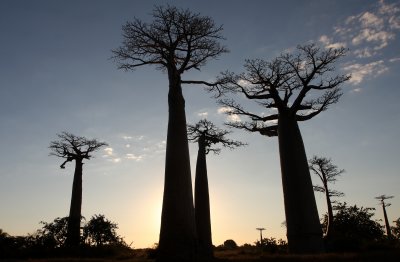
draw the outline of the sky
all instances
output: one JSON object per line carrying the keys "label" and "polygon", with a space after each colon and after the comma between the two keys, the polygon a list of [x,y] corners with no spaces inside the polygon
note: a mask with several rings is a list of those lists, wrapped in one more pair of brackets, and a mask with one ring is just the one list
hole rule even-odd
{"label": "sky", "polygon": [[[118,225],[117,233],[135,248],[151,247],[158,242],[164,178],[165,148],[168,118],[167,97],[168,88],[167,75],[153,67],[147,66],[131,71],[118,70],[110,52],[122,44],[121,26],[135,17],[149,23],[154,5],[169,4],[211,17],[217,25],[223,25],[224,44],[231,51],[208,63],[200,70],[183,74],[183,79],[212,81],[223,71],[243,72],[244,60],[256,58],[270,60],[285,52],[290,52],[300,44],[314,43],[323,48],[345,46],[349,53],[335,65],[337,74],[352,74],[352,79],[343,85],[343,95],[340,101],[316,117],[300,124],[308,159],[315,155],[331,158],[333,163],[346,171],[332,187],[346,194],[338,200],[353,205],[376,208],[375,220],[383,219],[383,213],[375,197],[384,194],[394,196],[387,210],[390,222],[400,217],[400,141],[400,107],[398,103],[400,96],[400,1],[349,0],[345,1],[316,0],[188,1],[87,1],[2,0],[0,7],[0,228],[11,235],[30,235],[40,228],[40,221],[49,222],[68,215],[71,194],[74,165],[69,162],[64,170],[59,168],[63,160],[49,155],[49,144],[63,131],[107,142],[109,146],[97,152],[83,167],[83,195],[82,214],[87,219],[96,214],[103,214]],[[264,227],[263,236],[286,239],[283,224],[285,218],[277,139],[233,129],[230,138],[246,142],[248,146],[234,150],[222,150],[220,155],[207,155],[213,243],[219,245],[229,238],[240,244],[253,243],[260,237],[256,227]],[[187,122],[193,124],[206,117],[222,129],[228,117],[209,92],[197,85],[184,87]],[[327,211],[323,194],[315,192],[320,217]],[[192,178],[194,182],[197,144],[190,144]],[[262,108],[242,99],[243,106],[262,113]],[[246,121],[243,117],[234,116],[237,121]]]}

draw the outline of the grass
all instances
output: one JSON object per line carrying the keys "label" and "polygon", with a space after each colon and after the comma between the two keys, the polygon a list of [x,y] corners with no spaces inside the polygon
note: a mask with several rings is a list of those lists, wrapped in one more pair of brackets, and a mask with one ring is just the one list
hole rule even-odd
{"label": "grass", "polygon": [[[266,254],[262,255],[256,252],[243,252],[243,250],[237,249],[231,250],[216,251],[215,256],[216,257],[215,262],[293,262],[297,261],[324,262],[348,261],[349,262],[379,262],[383,261],[388,262],[396,262],[400,261],[400,250],[362,252],[358,253],[334,253],[314,255],[301,255],[279,254]],[[18,262],[22,261],[37,262],[104,262],[154,262],[156,259],[148,259],[147,256],[148,249],[137,249],[132,256],[128,257],[100,258],[61,258],[14,260],[0,260],[3,262]]]}

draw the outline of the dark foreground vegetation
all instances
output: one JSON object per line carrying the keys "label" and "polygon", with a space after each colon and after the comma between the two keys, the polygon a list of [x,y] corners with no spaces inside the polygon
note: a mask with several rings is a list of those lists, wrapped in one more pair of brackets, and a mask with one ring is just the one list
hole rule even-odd
{"label": "dark foreground vegetation", "polygon": [[[326,253],[321,254],[303,255],[289,254],[287,242],[281,239],[269,238],[264,238],[253,243],[238,246],[234,240],[228,239],[221,245],[213,248],[214,258],[206,261],[233,261],[237,262],[252,261],[400,261],[400,218],[395,221],[395,226],[391,227],[392,233],[391,237],[386,236],[379,223],[371,218],[374,214],[373,209],[348,205],[343,203],[335,206],[336,235],[329,239],[325,238]],[[124,241],[116,232],[117,224],[110,221],[103,215],[94,215],[87,221],[82,217],[81,240],[79,247],[70,247],[66,244],[68,221],[68,217],[57,218],[52,222],[41,222],[42,228],[27,236],[11,236],[0,229],[0,261],[32,261],[36,262],[59,261],[130,261],[134,262],[143,261],[156,261],[158,254],[158,248],[156,244],[153,248],[135,249]],[[322,222],[322,227],[326,227],[326,215]],[[196,262],[204,261],[200,259]]]}
{"label": "dark foreground vegetation", "polygon": [[[211,261],[220,262],[230,261],[235,262],[278,261],[319,261],[323,262],[344,261],[360,262],[385,261],[399,261],[400,257],[400,249],[376,250],[354,252],[334,253],[317,254],[309,255],[296,255],[284,253],[274,253],[262,252],[257,247],[242,246],[232,250],[221,249],[215,248],[215,258]],[[88,252],[75,253],[71,253],[61,256],[35,257],[23,257],[8,259],[0,259],[0,261],[21,261],[42,262],[55,261],[59,262],[76,261],[99,262],[117,261],[136,262],[152,262],[157,259],[153,256],[155,249],[138,249],[122,250],[118,248],[107,247],[100,249],[87,249]]]}

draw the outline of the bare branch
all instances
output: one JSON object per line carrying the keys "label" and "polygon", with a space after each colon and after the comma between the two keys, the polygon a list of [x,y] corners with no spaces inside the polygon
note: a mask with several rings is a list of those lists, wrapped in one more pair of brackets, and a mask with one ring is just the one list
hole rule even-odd
{"label": "bare branch", "polygon": [[337,103],[339,99],[342,95],[343,94],[340,89],[336,88],[335,89],[327,91],[320,97],[316,99],[307,101],[304,105],[302,105],[298,106],[297,111],[303,110],[309,107],[312,111],[308,114],[304,114],[296,115],[296,120],[299,121],[305,121],[310,119],[314,117],[320,113],[326,110],[329,106],[329,105]]}
{"label": "bare branch", "polygon": [[262,123],[256,122],[250,122],[252,123],[246,122],[228,122],[224,124],[226,125],[235,128],[242,129],[249,132],[258,132],[262,135],[264,135],[270,137],[277,136],[278,134],[277,129],[277,125],[267,125]]}
{"label": "bare branch", "polygon": [[188,140],[195,142],[198,142],[202,138],[205,144],[206,152],[207,154],[211,151],[216,154],[220,153],[221,149],[212,147],[217,144],[221,144],[224,147],[231,149],[242,146],[247,145],[247,144],[237,141],[226,138],[226,135],[231,133],[231,131],[220,129],[216,127],[213,123],[205,119],[204,119],[193,125],[188,125]]}
{"label": "bare branch", "polygon": [[337,166],[332,164],[332,160],[324,157],[313,156],[309,161],[309,167],[311,171],[319,177],[323,185],[324,186],[315,185],[313,190],[320,192],[324,192],[328,191],[329,196],[334,197],[340,197],[344,196],[344,193],[334,190],[329,189],[328,184],[336,182],[338,176],[339,176],[346,171],[343,169],[338,169]]}
{"label": "bare branch", "polygon": [[155,7],[152,14],[154,19],[149,25],[136,18],[131,22],[127,22],[123,27],[123,41],[122,46],[112,51],[114,55],[113,58],[121,69],[131,70],[142,65],[151,64],[159,65],[158,68],[164,70],[168,68],[176,70],[180,74],[193,68],[198,69],[206,63],[211,58],[215,58],[224,53],[229,51],[217,41],[225,39],[221,36],[222,26],[216,26],[213,20],[209,17],[167,5],[166,7],[158,6]]}
{"label": "bare branch", "polygon": [[66,159],[60,167],[64,169],[66,163],[74,160],[78,160],[89,159],[92,157],[91,153],[96,151],[102,147],[108,145],[107,143],[99,141],[95,139],[90,140],[84,137],[76,136],[70,133],[66,132],[61,132],[63,133],[57,134],[59,140],[54,141],[50,142],[49,150],[51,150],[50,154],[58,157]]}
{"label": "bare branch", "polygon": [[[218,90],[220,94],[224,95],[241,93],[247,98],[266,108],[276,108],[278,113],[267,116],[261,116],[250,112],[239,105],[228,100],[219,100],[220,104],[227,106],[231,109],[227,114],[234,114],[246,116],[256,122],[274,120],[278,120],[279,113],[284,111],[296,116],[296,121],[305,121],[314,117],[329,108],[329,106],[338,102],[342,94],[340,86],[351,78],[347,75],[333,75],[334,65],[338,59],[345,55],[347,50],[343,48],[324,50],[312,44],[307,45],[298,46],[296,52],[283,54],[276,58],[270,61],[265,61],[260,59],[246,60],[245,65],[245,73],[237,74],[228,71],[221,73],[220,78],[222,81]],[[254,131],[254,126],[261,125],[256,123],[246,124],[234,123],[231,126]],[[315,92],[314,99],[305,100],[305,98],[311,92]],[[318,91],[322,93],[317,97]]]}

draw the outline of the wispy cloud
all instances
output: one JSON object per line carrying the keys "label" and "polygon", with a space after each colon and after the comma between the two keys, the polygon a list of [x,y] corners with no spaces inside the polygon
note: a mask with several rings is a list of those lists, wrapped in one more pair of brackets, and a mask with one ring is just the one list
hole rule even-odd
{"label": "wispy cloud", "polygon": [[240,116],[236,114],[231,114],[233,115],[228,115],[227,118],[229,121],[234,122],[241,122],[241,120]]}
{"label": "wispy cloud", "polygon": [[349,47],[351,51],[349,58],[353,60],[351,63],[347,63],[343,69],[353,75],[349,82],[354,85],[358,85],[363,81],[369,78],[373,78],[379,76],[390,69],[386,62],[396,62],[398,58],[383,57],[384,51],[396,37],[400,29],[400,3],[387,4],[384,0],[379,0],[370,10],[354,15],[350,16],[340,24],[334,27],[334,30],[331,36],[325,35],[320,36],[319,40],[326,48],[336,48],[340,46]]}
{"label": "wispy cloud", "polygon": [[380,75],[388,70],[388,67],[385,65],[383,60],[379,60],[381,61],[377,61],[366,64],[354,63],[356,64],[350,64],[344,67],[344,70],[349,72],[352,76],[349,82],[355,85],[357,85],[361,83],[364,79],[365,78],[369,76],[374,77],[376,77]]}
{"label": "wispy cloud", "polygon": [[396,57],[389,60],[390,63],[391,61],[391,63],[400,61],[400,57]]}
{"label": "wispy cloud", "polygon": [[105,153],[106,154],[102,156],[105,158],[109,161],[115,163],[120,163],[122,159],[117,156],[116,155],[113,148],[109,147],[108,147],[104,149]]}
{"label": "wispy cloud", "polygon": [[153,158],[161,153],[165,152],[166,144],[165,140],[155,140],[148,137],[144,135],[125,135],[123,136],[119,136],[119,140],[114,141],[113,146],[105,148],[103,158],[107,159],[107,161],[114,163],[120,163],[128,161],[133,161],[137,162],[142,161]]}
{"label": "wispy cloud", "polygon": [[125,135],[121,137],[125,140],[139,140],[139,141],[144,139],[146,137],[143,135],[131,136]]}
{"label": "wispy cloud", "polygon": [[118,163],[121,162],[121,158],[114,158],[110,160],[114,163]]}
{"label": "wispy cloud", "polygon": [[233,110],[233,109],[229,107],[221,107],[219,108],[218,108],[217,112],[219,113],[217,114],[222,114],[230,112],[234,111]]}
{"label": "wispy cloud", "polygon": [[235,122],[241,122],[241,119],[239,115],[231,113],[232,111],[233,113],[233,109],[229,107],[219,107],[217,111],[218,114],[227,114],[226,118],[227,118],[228,121]]}
{"label": "wispy cloud", "polygon": [[129,154],[126,154],[125,158],[130,160],[134,160],[138,162],[138,161],[142,161],[144,157],[144,155],[136,155],[131,153],[127,153]]}
{"label": "wispy cloud", "polygon": [[[346,43],[354,48],[354,53],[360,57],[369,57],[376,54],[378,50],[380,50],[389,45],[389,42],[395,39],[396,31],[400,30],[400,22],[399,18],[400,12],[400,8],[395,4],[388,5],[383,1],[379,1],[378,7],[347,18],[344,23],[336,27],[335,26],[334,37],[340,39],[341,42]],[[330,40],[324,44],[326,45],[331,44],[332,39],[325,37]]]}
{"label": "wispy cloud", "polygon": [[335,42],[334,44],[332,38],[330,38],[326,35],[322,35],[319,39],[320,42],[327,48],[337,48],[346,47],[346,43],[344,42]]}
{"label": "wispy cloud", "polygon": [[104,150],[106,154],[106,156],[112,156],[113,154],[113,148],[109,147],[105,148]]}
{"label": "wispy cloud", "polygon": [[198,116],[203,118],[207,118],[208,114],[208,112],[201,112],[197,114]]}
{"label": "wispy cloud", "polygon": [[350,92],[354,93],[358,93],[362,91],[362,89],[360,88],[355,88]]}

